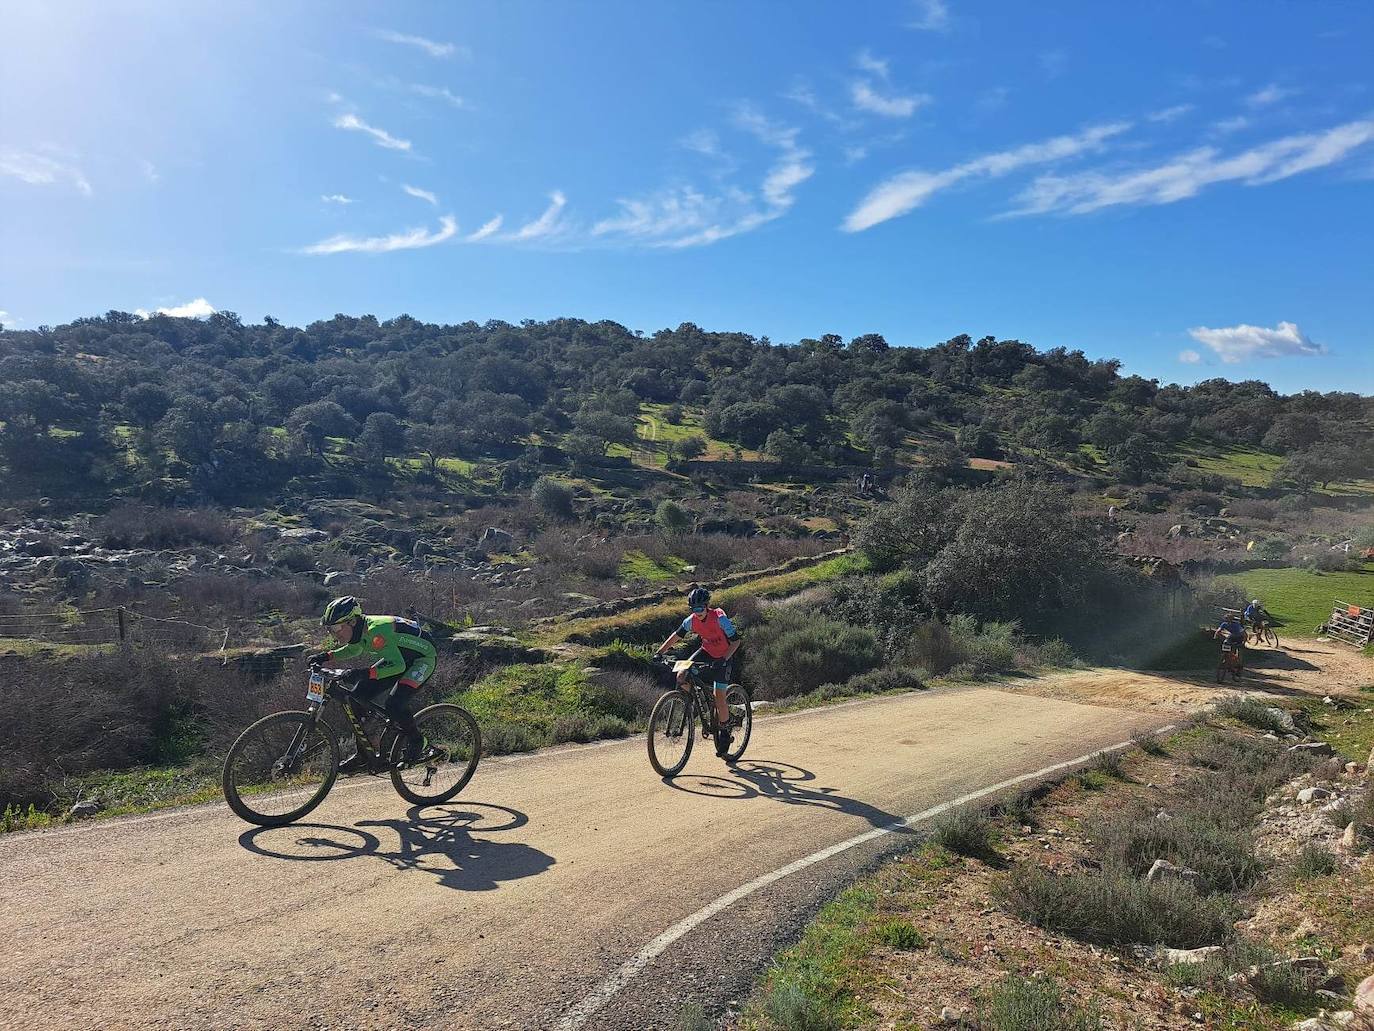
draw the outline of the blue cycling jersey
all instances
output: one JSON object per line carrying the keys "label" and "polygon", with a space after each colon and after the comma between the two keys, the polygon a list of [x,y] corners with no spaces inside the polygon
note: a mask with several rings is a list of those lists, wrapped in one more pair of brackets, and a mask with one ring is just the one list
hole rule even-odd
{"label": "blue cycling jersey", "polygon": [[1231,619],[1222,622],[1218,628],[1218,631],[1225,632],[1230,639],[1234,642],[1243,642],[1246,636],[1246,632],[1239,620]]}

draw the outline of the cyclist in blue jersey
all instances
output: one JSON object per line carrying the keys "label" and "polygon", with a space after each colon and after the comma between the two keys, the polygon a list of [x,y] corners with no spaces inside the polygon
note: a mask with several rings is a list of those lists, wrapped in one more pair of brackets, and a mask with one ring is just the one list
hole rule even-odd
{"label": "cyclist in blue jersey", "polygon": [[1243,669],[1244,659],[1244,646],[1246,642],[1246,629],[1239,616],[1227,614],[1214,633],[1214,637],[1219,639],[1224,638],[1230,643],[1237,657],[1237,670]]}
{"label": "cyclist in blue jersey", "polygon": [[1272,622],[1271,618],[1258,598],[1252,600],[1243,611],[1243,621],[1258,630],[1265,624]]}
{"label": "cyclist in blue jersey", "polygon": [[[722,609],[710,607],[710,593],[704,588],[694,585],[689,591],[687,599],[691,612],[657,650],[655,656],[660,656],[684,637],[695,635],[701,640],[700,650],[710,659],[714,691],[714,700],[719,730],[715,744],[717,756],[723,756],[728,752],[733,737],[729,728],[731,716],[726,699],[732,672],[732,659],[741,643],[737,629]],[[686,683],[686,673],[678,676],[679,687]]]}

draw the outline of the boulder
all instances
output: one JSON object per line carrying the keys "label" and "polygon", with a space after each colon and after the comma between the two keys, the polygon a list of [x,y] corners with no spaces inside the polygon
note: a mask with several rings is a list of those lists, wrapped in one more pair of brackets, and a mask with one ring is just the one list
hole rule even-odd
{"label": "boulder", "polygon": [[329,535],[323,531],[311,528],[292,528],[282,531],[279,535],[279,539],[299,544],[323,542],[329,539]]}
{"label": "boulder", "polygon": [[1341,848],[1348,853],[1352,853],[1357,852],[1360,848],[1360,827],[1356,822],[1352,821],[1346,826],[1341,839]]}
{"label": "boulder", "polygon": [[1205,883],[1205,878],[1200,872],[1176,865],[1161,858],[1156,860],[1147,873],[1145,878],[1147,882],[1179,881],[1190,884],[1201,891]]}
{"label": "boulder", "polygon": [[509,552],[514,550],[515,540],[514,536],[508,532],[495,527],[488,526],[484,531],[478,542],[478,546],[484,553]]}
{"label": "boulder", "polygon": [[1292,716],[1286,711],[1272,706],[1265,709],[1266,714],[1282,729],[1284,733],[1292,733],[1296,728]]}
{"label": "boulder", "polygon": [[88,818],[99,812],[103,807],[102,803],[97,799],[78,800],[67,812],[66,816],[68,820]]}
{"label": "boulder", "polygon": [[1374,973],[1362,981],[1356,989],[1353,998],[1353,1008],[1356,1014],[1370,1018],[1374,1018]]}
{"label": "boulder", "polygon": [[451,649],[456,653],[470,655],[483,663],[498,665],[507,665],[521,663],[536,663],[549,660],[547,653],[541,649],[527,646],[502,628],[486,627],[475,627],[455,634],[450,640]]}
{"label": "boulder", "polygon": [[1345,771],[1345,765],[1341,758],[1333,756],[1326,759],[1313,770],[1314,779],[1325,781],[1338,781]]}
{"label": "boulder", "polygon": [[1161,948],[1156,955],[1158,959],[1165,964],[1176,964],[1191,965],[1201,963],[1222,951],[1222,946],[1213,945],[1192,949]]}
{"label": "boulder", "polygon": [[1329,743],[1322,741],[1297,743],[1289,747],[1289,752],[1304,753],[1314,756],[1324,757],[1334,755],[1334,750]]}
{"label": "boulder", "polygon": [[1311,804],[1315,802],[1331,798],[1333,794],[1329,789],[1318,787],[1308,787],[1300,790],[1297,794],[1297,799],[1300,804]]}

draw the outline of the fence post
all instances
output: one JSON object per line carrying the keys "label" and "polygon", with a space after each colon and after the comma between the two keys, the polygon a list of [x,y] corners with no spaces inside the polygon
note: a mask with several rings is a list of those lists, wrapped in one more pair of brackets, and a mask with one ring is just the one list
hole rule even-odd
{"label": "fence post", "polygon": [[126,616],[124,607],[120,606],[117,610],[117,624],[119,640],[122,645],[126,642]]}

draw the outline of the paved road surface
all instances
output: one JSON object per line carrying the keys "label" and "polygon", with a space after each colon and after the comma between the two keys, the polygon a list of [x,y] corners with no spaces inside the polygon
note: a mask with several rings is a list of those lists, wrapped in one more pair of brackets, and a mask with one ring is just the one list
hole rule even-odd
{"label": "paved road surface", "polygon": [[652,775],[641,738],[484,762],[464,794],[446,806],[410,811],[385,782],[345,780],[305,824],[270,830],[252,830],[221,805],[0,838],[0,1027],[33,1028],[571,1028],[671,1028],[684,1001],[698,999],[712,1009],[740,996],[776,946],[858,870],[911,840],[912,830],[880,834],[763,884],[691,927],[689,917],[736,889],[809,856],[957,797],[1085,754],[1167,721],[1171,714],[974,687],[893,697],[757,721],[748,756],[732,772],[702,748],[672,787]]}

